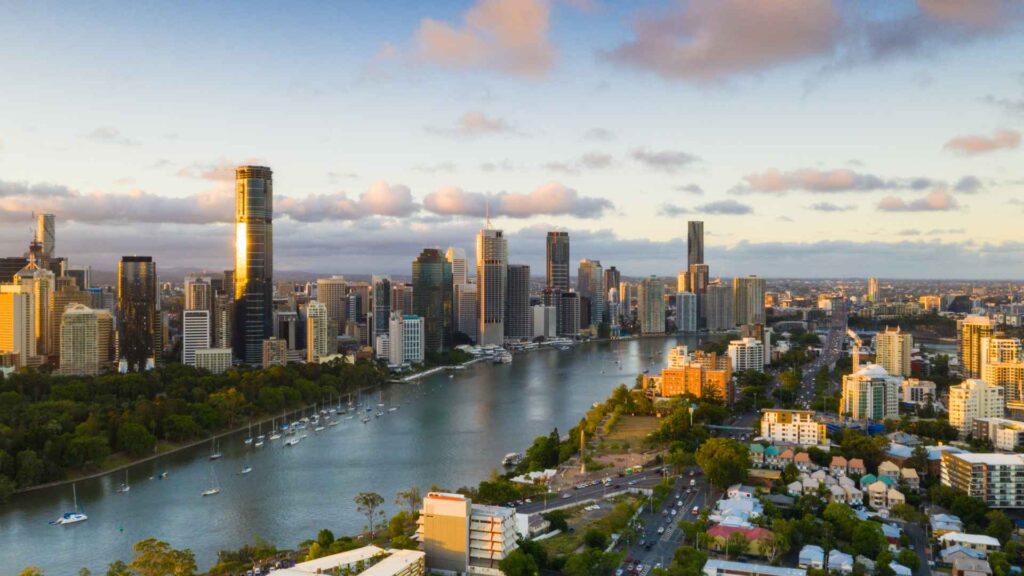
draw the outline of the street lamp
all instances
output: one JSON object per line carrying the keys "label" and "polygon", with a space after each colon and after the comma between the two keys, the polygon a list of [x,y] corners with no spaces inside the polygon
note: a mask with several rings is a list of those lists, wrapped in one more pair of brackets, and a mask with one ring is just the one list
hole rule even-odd
{"label": "street lamp", "polygon": [[694,427],[693,426],[693,415],[697,407],[697,405],[693,403],[691,403],[688,408],[689,412],[690,420],[690,428]]}

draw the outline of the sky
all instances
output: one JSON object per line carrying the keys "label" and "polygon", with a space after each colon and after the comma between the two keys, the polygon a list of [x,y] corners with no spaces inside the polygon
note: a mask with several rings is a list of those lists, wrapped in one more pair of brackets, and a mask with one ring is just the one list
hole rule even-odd
{"label": "sky", "polygon": [[510,261],[530,264],[542,276],[546,230],[569,230],[573,259],[595,258],[627,275],[673,275],[685,266],[686,220],[704,220],[711,276],[941,278],[1016,279],[1024,275],[1024,181],[1018,171],[1024,110],[1024,5],[1012,0],[655,0],[512,0],[249,2],[6,2],[0,13],[0,255],[22,254],[30,237],[33,211],[57,214],[57,251],[73,263],[111,271],[122,254],[152,254],[159,267],[220,270],[232,266],[233,167],[251,162],[274,169],[276,275],[292,272],[409,274],[412,260],[423,247],[461,246],[471,254],[488,205],[492,223],[509,236]]}

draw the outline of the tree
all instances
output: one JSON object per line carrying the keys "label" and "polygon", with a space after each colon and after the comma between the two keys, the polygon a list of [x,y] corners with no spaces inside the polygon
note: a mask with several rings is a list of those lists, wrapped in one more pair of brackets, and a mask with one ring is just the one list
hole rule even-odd
{"label": "tree", "polygon": [[864,521],[859,523],[853,531],[852,540],[851,542],[856,553],[863,555],[869,558],[875,558],[886,545],[886,540],[879,525],[873,522]]}
{"label": "tree", "polygon": [[920,563],[919,557],[913,550],[909,548],[904,548],[899,551],[896,559],[897,563],[909,568],[915,573],[919,567]]}
{"label": "tree", "polygon": [[747,552],[750,543],[746,536],[740,532],[733,532],[727,539],[725,543],[725,550],[728,557],[734,558]]}
{"label": "tree", "polygon": [[140,456],[152,453],[156,443],[156,439],[149,431],[146,427],[140,424],[130,422],[122,425],[118,430],[118,447],[133,456]]}
{"label": "tree", "polygon": [[761,552],[765,555],[769,562],[774,563],[778,557],[787,552],[789,548],[787,540],[782,536],[773,532],[772,535],[766,537],[761,540],[760,547]]}
{"label": "tree", "polygon": [[335,537],[332,531],[326,528],[319,530],[317,538],[317,543],[323,548],[328,548],[335,542]]}
{"label": "tree", "polygon": [[584,544],[588,547],[603,550],[608,546],[608,536],[603,532],[595,528],[588,528],[584,534],[583,539]]}
{"label": "tree", "polygon": [[498,567],[507,576],[539,576],[539,568],[534,558],[520,549],[516,549],[500,561]]}
{"label": "tree", "polygon": [[548,521],[551,529],[554,530],[559,530],[563,532],[568,531],[568,513],[564,510],[556,510],[543,514],[543,518]]}
{"label": "tree", "polygon": [[735,440],[724,438],[712,438],[707,441],[697,450],[696,457],[697,462],[707,477],[709,482],[715,486],[723,489],[733,484],[744,480],[750,465],[750,458],[746,446]]}
{"label": "tree", "polygon": [[374,522],[380,507],[384,502],[384,498],[380,494],[373,492],[361,492],[353,499],[357,506],[357,510],[362,514],[366,516],[368,520],[369,534],[371,541],[374,536]]}
{"label": "tree", "polygon": [[1006,514],[1000,510],[994,510],[987,513],[985,517],[987,522],[986,534],[997,539],[1004,545],[1010,540],[1013,532],[1013,524]]}
{"label": "tree", "polygon": [[17,467],[16,481],[18,486],[24,488],[38,483],[42,478],[44,464],[35,451],[28,449],[18,452],[16,457]]}
{"label": "tree", "polygon": [[40,568],[33,566],[28,566],[22,570],[19,574],[19,576],[43,576],[43,572]]}
{"label": "tree", "polygon": [[423,498],[419,489],[417,486],[413,485],[408,490],[400,491],[396,494],[395,504],[400,507],[404,506],[408,508],[410,515],[413,515],[417,513],[422,503]]}
{"label": "tree", "polygon": [[132,576],[126,563],[121,560],[117,560],[109,564],[105,576]]}
{"label": "tree", "polygon": [[610,576],[618,565],[621,558],[619,554],[602,552],[593,548],[589,548],[582,553],[569,556],[565,563],[562,572],[565,576]]}
{"label": "tree", "polygon": [[318,542],[314,542],[309,546],[305,560],[308,561],[315,560],[323,555],[322,548]]}
{"label": "tree", "polygon": [[153,538],[149,538],[136,543],[133,548],[135,553],[133,560],[128,566],[129,572],[135,576],[195,576],[197,568],[194,555],[190,549],[176,550],[166,543]]}

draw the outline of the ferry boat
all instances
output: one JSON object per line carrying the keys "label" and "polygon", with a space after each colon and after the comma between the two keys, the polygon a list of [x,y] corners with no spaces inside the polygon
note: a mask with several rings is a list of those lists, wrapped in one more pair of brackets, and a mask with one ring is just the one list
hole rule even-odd
{"label": "ferry boat", "polygon": [[512,467],[518,465],[522,460],[522,455],[514,452],[506,454],[502,460],[502,465],[508,467]]}

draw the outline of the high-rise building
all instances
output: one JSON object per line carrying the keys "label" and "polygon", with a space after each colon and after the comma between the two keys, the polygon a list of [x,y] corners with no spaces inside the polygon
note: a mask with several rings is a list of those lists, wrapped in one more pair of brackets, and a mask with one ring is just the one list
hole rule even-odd
{"label": "high-rise building", "polygon": [[983,338],[993,336],[994,323],[990,317],[975,315],[970,315],[958,322],[957,331],[959,356],[962,373],[965,378],[977,378],[981,376],[982,354],[981,342]]}
{"label": "high-rise building", "polygon": [[531,338],[530,280],[530,266],[521,264],[509,264],[507,272],[507,283],[505,313],[505,337],[511,340],[523,340]]}
{"label": "high-rise building", "polygon": [[196,350],[195,357],[196,367],[207,371],[213,374],[220,374],[226,371],[232,367],[233,349],[229,348],[209,348]]}
{"label": "high-rise building", "polygon": [[565,291],[569,290],[570,252],[570,241],[568,232],[556,231],[547,232],[546,247],[547,287],[557,290]]}
{"label": "high-rise building", "polygon": [[55,216],[52,214],[37,214],[37,227],[35,237],[36,241],[42,246],[42,251],[46,258],[53,258],[55,251]]}
{"label": "high-rise building", "polygon": [[903,378],[891,375],[881,366],[876,364],[868,364],[861,367],[856,373],[844,376],[840,412],[856,420],[884,420],[888,418],[898,418],[898,408],[899,396]]}
{"label": "high-rise building", "polygon": [[689,272],[687,271],[677,273],[677,292],[687,292],[689,284]]}
{"label": "high-rise building", "polygon": [[50,300],[48,306],[49,323],[46,341],[54,343],[53,350],[48,354],[60,366],[59,355],[61,351],[60,342],[60,336],[64,309],[73,304],[80,304],[87,307],[91,304],[91,293],[79,289],[76,281],[68,277],[58,277],[56,288],[50,292]]}
{"label": "high-rise building", "polygon": [[476,284],[455,284],[454,289],[455,321],[455,330],[462,333],[474,342],[479,341],[479,310],[478,293]]}
{"label": "high-rise building", "polygon": [[424,330],[424,345],[426,353],[440,353],[452,345],[454,314],[454,301],[452,273],[452,265],[440,250],[426,247],[412,263],[413,304],[411,312],[422,319]]}
{"label": "high-rise building", "polygon": [[276,337],[272,337],[264,341],[263,346],[263,356],[262,367],[267,368],[274,366],[282,366],[287,364],[288,358],[288,341]]}
{"label": "high-rise building", "polygon": [[467,284],[469,281],[469,272],[466,254],[464,249],[455,247],[449,247],[446,252],[445,257],[451,266],[452,274],[452,280],[453,284]]}
{"label": "high-rise building", "polygon": [[754,276],[738,277],[733,279],[733,309],[734,321],[738,324],[765,324],[765,297],[766,285],[764,279]]}
{"label": "high-rise building", "polygon": [[414,310],[414,285],[406,283],[392,282],[391,307],[391,312],[409,313]]}
{"label": "high-rise building", "polygon": [[195,366],[195,356],[197,350],[211,348],[210,331],[210,312],[206,310],[184,310],[182,314],[182,363],[191,366]]}
{"label": "high-rise building", "polygon": [[867,297],[868,301],[873,303],[878,301],[878,280],[874,277],[870,277],[868,280],[868,284]]}
{"label": "high-rise building", "polygon": [[884,331],[876,334],[874,342],[876,351],[876,363],[884,367],[889,374],[911,377],[911,353],[913,346],[913,336],[908,332],[902,332],[899,327],[892,329],[887,326]]}
{"label": "high-rise building", "polygon": [[372,328],[371,341],[375,342],[377,337],[383,334],[388,334],[389,330],[389,320],[391,313],[391,280],[389,276],[375,276],[371,277],[372,301]]}
{"label": "high-rise building", "polygon": [[941,483],[980,501],[992,508],[1024,508],[1024,454],[977,453],[944,451],[941,455]]}
{"label": "high-rise building", "polygon": [[49,333],[50,317],[49,310],[51,293],[54,289],[55,279],[53,273],[48,270],[41,268],[34,262],[30,262],[27,266],[14,275],[14,284],[20,284],[26,290],[33,294],[33,301],[35,308],[33,316],[35,325],[33,329],[36,340],[36,353],[41,356],[55,353],[57,344],[49,342]]}
{"label": "high-rise building", "polygon": [[34,294],[30,289],[20,284],[2,284],[0,288],[0,353],[13,353],[17,355],[19,367],[27,366],[30,360],[37,355],[37,340],[35,334],[35,316]]}
{"label": "high-rise building", "polygon": [[158,318],[157,270],[151,256],[124,256],[119,263],[118,275],[117,338],[117,346],[119,361],[124,363],[123,371],[136,371],[150,369],[155,366],[158,351],[156,347]]}
{"label": "high-rise building", "polygon": [[233,278],[235,304],[234,311],[235,326],[233,332],[235,355],[245,363],[255,365],[262,361],[262,342],[272,334],[273,290],[273,197],[272,172],[269,167],[255,166],[241,166],[236,169],[235,197],[236,201],[236,227],[235,266]]}
{"label": "high-rise building", "polygon": [[590,326],[596,326],[606,321],[604,316],[606,293],[604,283],[604,274],[600,261],[585,259],[579,261],[576,292],[582,297],[589,300],[590,310],[589,309]]}
{"label": "high-rise building", "polygon": [[581,304],[579,295],[572,291],[556,291],[553,293],[557,303],[556,307],[557,321],[557,333],[559,337],[566,337],[573,338],[579,335],[580,330]]}
{"label": "high-rise building", "polygon": [[91,266],[67,266],[64,275],[74,279],[77,285],[80,290],[87,290],[92,287],[91,278]]}
{"label": "high-rise building", "polygon": [[348,284],[343,276],[332,276],[328,278],[317,279],[317,300],[323,304],[327,310],[331,333],[335,336],[343,332],[347,316],[348,294]]}
{"label": "high-rise building", "polygon": [[213,299],[215,294],[212,284],[212,279],[208,276],[194,275],[190,274],[186,276],[184,286],[184,310],[213,310]]}
{"label": "high-rise building", "polygon": [[698,264],[704,264],[704,232],[703,227],[704,223],[701,221],[688,221],[688,241],[687,262],[688,268],[693,265]]}
{"label": "high-rise building", "polygon": [[423,320],[417,316],[392,313],[389,320],[390,326],[387,336],[389,349],[389,364],[397,366],[421,364],[425,357],[424,343],[425,331]]}
{"label": "high-rise building", "polygon": [[707,324],[706,294],[710,279],[709,265],[702,263],[697,264],[691,264],[688,268],[686,283],[686,290],[697,295],[697,309],[699,328],[705,328]]}
{"label": "high-rise building", "polygon": [[764,343],[761,339],[749,337],[733,340],[728,343],[728,354],[731,360],[731,366],[733,371],[737,373],[743,372],[748,370],[763,371],[765,363],[764,360],[766,353]]}
{"label": "high-rise building", "polygon": [[478,344],[501,346],[504,342],[504,324],[507,283],[508,249],[507,241],[502,231],[488,227],[479,231],[476,243],[476,259],[479,308],[479,335]]}
{"label": "high-rise building", "polygon": [[676,312],[677,330],[684,333],[692,333],[697,332],[698,328],[697,309],[697,300],[696,295],[690,292],[678,292],[676,296]]}
{"label": "high-rise building", "polygon": [[13,257],[0,257],[0,284],[5,284],[12,283],[15,274],[27,266],[29,262],[27,258],[19,256]]}
{"label": "high-rise building", "polygon": [[557,312],[557,308],[552,305],[538,304],[531,307],[532,319],[532,338],[542,337],[546,339],[557,337],[557,327],[558,323]]}
{"label": "high-rise building", "polygon": [[307,303],[306,307],[307,349],[307,362],[315,363],[336,352],[335,339],[330,333],[330,323],[326,306],[321,302],[314,300]]}
{"label": "high-rise building", "polygon": [[117,360],[115,343],[116,337],[114,330],[114,317],[110,310],[104,309],[95,309],[97,320],[97,349],[100,371],[108,370],[113,368]]}
{"label": "high-rise building", "polygon": [[95,375],[99,373],[100,367],[98,344],[98,324],[96,312],[82,304],[72,303],[63,311],[59,334],[60,348],[60,373],[67,375]]}
{"label": "high-rise building", "polygon": [[641,281],[638,291],[638,314],[641,334],[665,333],[665,318],[664,285],[661,279],[653,275]]}
{"label": "high-rise building", "polygon": [[958,429],[961,439],[965,439],[971,434],[974,418],[980,418],[1003,417],[1005,406],[1004,389],[1000,386],[990,385],[979,379],[966,379],[959,385],[949,386],[949,424]]}
{"label": "high-rise building", "polygon": [[426,557],[426,565],[431,573],[450,574],[500,574],[499,563],[518,547],[515,514],[515,510],[511,508],[473,504],[469,498],[461,494],[436,492],[430,492],[424,499],[419,516],[420,520],[417,535]]}
{"label": "high-rise building", "polygon": [[731,286],[720,282],[708,284],[705,296],[706,326],[707,330],[715,332],[730,330],[736,325],[733,314],[733,299]]}
{"label": "high-rise building", "polygon": [[213,307],[213,326],[212,331],[213,347],[220,348],[230,348],[233,340],[234,310],[234,301],[233,296],[229,293],[219,293],[214,296]]}
{"label": "high-rise building", "polygon": [[[621,281],[621,275],[619,270],[614,266],[604,269],[604,283],[606,294],[612,289],[616,289],[616,295],[618,295],[619,286]],[[609,318],[610,321],[614,321],[614,318]],[[619,302],[618,298],[615,302]]]}
{"label": "high-rise building", "polygon": [[1008,410],[1017,411],[1024,411],[1024,358],[1021,341],[1017,338],[993,337],[983,337],[981,341],[982,355],[981,379],[990,385],[1002,387],[1004,391],[1004,396]]}

